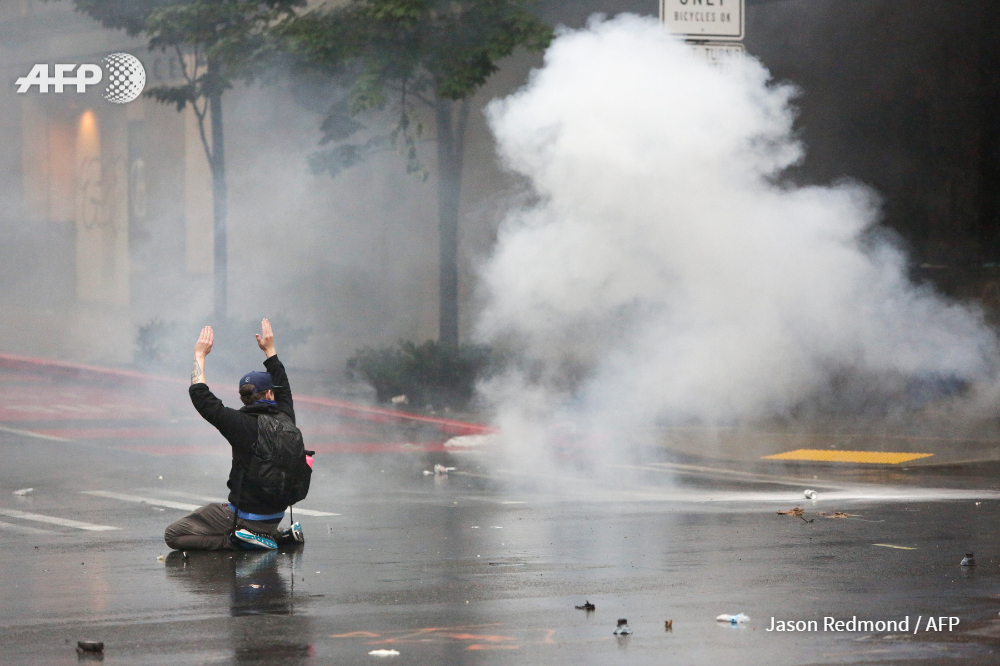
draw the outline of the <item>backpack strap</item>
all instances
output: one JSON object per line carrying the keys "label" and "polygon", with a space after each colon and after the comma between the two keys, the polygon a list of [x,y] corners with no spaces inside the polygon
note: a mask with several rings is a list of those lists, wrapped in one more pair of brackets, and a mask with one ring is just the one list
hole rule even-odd
{"label": "backpack strap", "polygon": [[234,505],[234,517],[232,530],[234,534],[237,529],[237,523],[239,516],[239,505],[241,501],[242,487],[245,474],[245,466],[241,469],[239,481],[237,487],[237,500]]}
{"label": "backpack strap", "polygon": [[[235,533],[239,516],[239,505],[242,499],[242,488],[246,472],[246,465],[241,466],[239,481],[237,487],[236,503],[234,505],[234,518],[232,531]],[[259,419],[256,419],[258,414],[251,415],[254,416],[258,423],[258,439],[259,437]]]}

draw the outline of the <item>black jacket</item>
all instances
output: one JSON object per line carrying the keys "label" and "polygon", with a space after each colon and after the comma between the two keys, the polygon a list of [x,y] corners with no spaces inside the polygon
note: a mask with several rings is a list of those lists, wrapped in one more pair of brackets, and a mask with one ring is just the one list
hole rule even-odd
{"label": "black jacket", "polygon": [[[193,404],[202,417],[215,426],[231,445],[233,462],[228,482],[230,503],[236,505],[241,473],[250,458],[250,447],[257,441],[258,435],[257,413],[275,414],[282,412],[295,421],[292,397],[284,367],[276,355],[264,360],[264,367],[271,375],[275,387],[273,391],[276,405],[260,404],[245,406],[238,410],[225,407],[204,382],[190,385],[189,392]],[[269,514],[282,512],[288,507],[261,504],[257,499],[244,494],[239,500],[239,509],[250,513]]]}

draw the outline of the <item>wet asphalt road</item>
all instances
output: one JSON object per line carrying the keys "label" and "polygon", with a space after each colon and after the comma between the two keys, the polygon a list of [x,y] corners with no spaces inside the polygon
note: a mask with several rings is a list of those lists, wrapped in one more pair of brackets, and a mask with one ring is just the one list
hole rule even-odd
{"label": "wet asphalt road", "polygon": [[[298,552],[169,554],[161,538],[164,527],[191,507],[222,496],[229,462],[210,431],[189,448],[170,443],[149,429],[81,434],[84,424],[66,421],[59,432],[78,436],[53,439],[53,422],[7,419],[0,436],[0,658],[2,664],[77,664],[76,640],[103,640],[105,664],[438,664],[989,664],[1000,663],[1000,505],[996,463],[906,468],[797,463],[738,464],[658,450],[653,463],[620,471],[628,476],[588,482],[557,471],[533,476],[508,472],[489,450],[454,453],[415,450],[317,455],[313,488],[300,516],[308,541]],[[904,631],[822,631],[824,618],[908,622]],[[769,633],[772,619],[818,622],[819,631]],[[714,616],[741,611],[752,617],[745,626],[719,625]],[[446,478],[422,474],[437,461],[459,468]],[[635,633],[623,640],[611,635],[618,618],[626,618]],[[928,617],[959,618],[953,627],[926,626]],[[966,551],[975,552],[977,567],[958,566]],[[821,492],[814,502],[801,497],[807,484]],[[794,507],[804,508],[804,517],[776,515]],[[395,657],[370,656],[372,650],[397,650]],[[594,613],[573,609],[588,600],[596,605]],[[34,490],[21,498],[11,493],[27,486]],[[820,514],[844,511],[842,519]]]}
{"label": "wet asphalt road", "polygon": [[[374,664],[373,649],[397,649],[399,664],[702,664],[997,663],[1000,634],[1000,494],[974,491],[945,501],[850,499],[863,493],[849,483],[820,485],[821,499],[806,502],[792,485],[718,481],[707,475],[650,472],[626,490],[595,483],[573,498],[551,494],[544,480],[523,483],[489,472],[489,455],[465,454],[450,458],[459,471],[446,478],[424,476],[432,456],[421,454],[327,456],[318,460],[314,489],[304,506],[337,516],[301,516],[308,542],[300,551],[273,553],[191,553],[187,561],[165,550],[162,528],[184,510],[82,493],[94,490],[183,503],[183,496],[218,495],[226,467],[224,457],[162,456],[0,434],[0,510],[5,511],[0,550],[0,661],[5,664],[76,663],[75,641],[87,638],[105,641],[104,664]],[[910,632],[768,633],[772,616],[779,620],[859,619],[909,621]],[[121,529],[94,531],[19,518],[17,511]],[[960,618],[953,631],[926,631],[927,616]],[[752,616],[749,624],[737,627],[715,623],[716,614],[738,612]],[[611,635],[618,618],[627,618],[635,634],[621,641]],[[958,566],[966,549],[977,553],[974,570]],[[801,506],[810,522],[775,511]],[[852,514],[838,520],[817,515],[837,509]],[[587,599],[597,606],[592,614],[572,608]],[[24,498],[9,494],[21,486],[35,489]],[[723,492],[735,493],[730,501],[708,501]],[[918,493],[912,485],[891,487],[895,492]],[[869,484],[867,494],[888,490]]]}

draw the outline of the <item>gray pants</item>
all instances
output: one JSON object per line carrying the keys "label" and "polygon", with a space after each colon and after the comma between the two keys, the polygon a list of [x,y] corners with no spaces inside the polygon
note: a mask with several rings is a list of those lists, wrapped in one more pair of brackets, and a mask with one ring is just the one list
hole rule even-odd
{"label": "gray pants", "polygon": [[[237,548],[230,543],[230,536],[233,530],[233,513],[225,503],[216,503],[204,506],[168,526],[164,536],[166,544],[172,549],[179,550],[233,550]],[[278,523],[267,523],[240,518],[237,523],[239,527],[244,527],[252,531],[274,538],[278,531]]]}

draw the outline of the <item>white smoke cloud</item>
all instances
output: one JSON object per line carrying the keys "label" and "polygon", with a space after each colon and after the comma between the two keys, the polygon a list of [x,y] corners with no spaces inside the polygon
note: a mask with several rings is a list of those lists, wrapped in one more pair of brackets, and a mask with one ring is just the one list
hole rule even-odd
{"label": "white smoke cloud", "polygon": [[769,72],[752,57],[723,70],[708,65],[653,20],[627,15],[559,35],[525,88],[487,108],[504,164],[531,180],[538,204],[511,213],[501,228],[495,253],[482,269],[488,302],[478,327],[479,338],[512,345],[523,361],[519,370],[483,388],[501,407],[500,426],[525,438],[531,427],[561,411],[616,427],[639,427],[660,419],[717,423],[780,414],[824,390],[836,374],[852,370],[876,377],[951,377],[980,382],[994,373],[996,341],[975,310],[947,301],[908,282],[903,252],[871,231],[879,216],[878,197],[859,183],[803,188],[777,182],[783,171],[805,157],[793,131],[795,87],[771,82]]}

